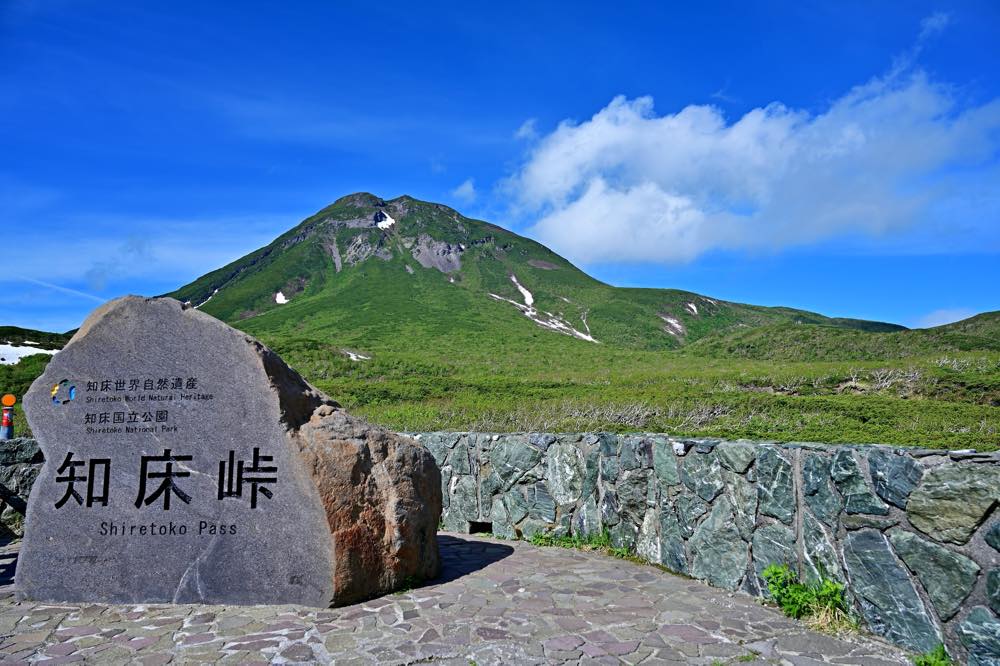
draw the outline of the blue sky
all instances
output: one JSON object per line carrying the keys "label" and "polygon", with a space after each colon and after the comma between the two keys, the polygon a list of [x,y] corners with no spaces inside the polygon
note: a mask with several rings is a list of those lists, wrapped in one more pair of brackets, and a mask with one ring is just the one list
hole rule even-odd
{"label": "blue sky", "polygon": [[74,328],[98,302],[124,293],[161,294],[256,248],[339,196],[362,189],[389,198],[405,193],[450,205],[539,239],[601,279],[618,285],[676,287],[743,302],[801,307],[831,315],[881,319],[918,327],[1000,308],[1000,7],[996,3],[854,2],[646,3],[423,3],[419,11],[404,3],[126,2],[71,0],[0,0],[0,206],[5,220],[2,281],[6,306],[0,323],[54,330]]}

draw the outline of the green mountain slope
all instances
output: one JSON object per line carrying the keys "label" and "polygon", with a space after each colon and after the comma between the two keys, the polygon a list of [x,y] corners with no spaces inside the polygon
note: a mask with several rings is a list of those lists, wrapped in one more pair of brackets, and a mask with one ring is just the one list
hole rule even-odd
{"label": "green mountain slope", "polygon": [[717,358],[740,358],[760,360],[799,361],[831,361],[900,359],[934,354],[979,351],[1000,352],[1000,312],[990,312],[956,323],[933,328],[887,332],[873,332],[809,324],[779,324],[721,332],[702,338],[684,349],[689,354]]}
{"label": "green mountain slope", "polygon": [[487,222],[468,219],[449,207],[402,197],[385,202],[367,193],[343,197],[266,246],[170,294],[197,305],[200,309],[252,332],[282,332],[298,336],[330,338],[368,350],[402,339],[440,342],[441,335],[463,338],[471,333],[492,338],[534,340],[539,332],[572,338],[580,345],[599,344],[646,350],[674,349],[707,335],[736,328],[798,322],[865,330],[901,330],[893,324],[827,318],[811,312],[735,304],[679,290],[615,288],[595,280],[543,246]]}
{"label": "green mountain slope", "polygon": [[955,334],[963,335],[985,340],[990,340],[995,343],[1000,342],[1000,310],[977,315],[954,323],[923,330],[929,333],[950,335]]}

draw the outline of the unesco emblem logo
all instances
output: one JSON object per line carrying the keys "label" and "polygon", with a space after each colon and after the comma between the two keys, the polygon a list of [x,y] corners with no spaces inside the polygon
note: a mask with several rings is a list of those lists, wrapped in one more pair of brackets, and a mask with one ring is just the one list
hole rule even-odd
{"label": "unesco emblem logo", "polygon": [[54,385],[51,391],[52,402],[56,405],[65,405],[75,400],[76,394],[76,387],[70,383],[68,379],[64,379]]}

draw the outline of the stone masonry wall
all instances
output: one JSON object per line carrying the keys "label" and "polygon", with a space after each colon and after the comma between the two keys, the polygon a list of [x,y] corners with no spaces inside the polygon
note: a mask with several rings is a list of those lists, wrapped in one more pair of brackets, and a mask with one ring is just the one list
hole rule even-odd
{"label": "stone masonry wall", "polygon": [[0,440],[0,540],[23,536],[23,526],[27,500],[30,489],[40,471],[43,461],[43,456],[36,442],[32,439],[19,438],[10,440]]}
{"label": "stone masonry wall", "polygon": [[424,433],[413,435],[430,449],[442,470],[445,529],[453,531],[488,530],[499,536],[529,538],[536,533],[585,536],[607,529],[615,546],[633,548],[641,557],[719,587],[767,596],[760,572],[771,563],[786,563],[808,581],[824,576],[845,583],[849,599],[872,632],[919,653],[945,642],[950,652],[978,665],[1000,664],[1000,461],[1000,455],[866,446],[836,446],[790,443],[678,439],[663,435]]}

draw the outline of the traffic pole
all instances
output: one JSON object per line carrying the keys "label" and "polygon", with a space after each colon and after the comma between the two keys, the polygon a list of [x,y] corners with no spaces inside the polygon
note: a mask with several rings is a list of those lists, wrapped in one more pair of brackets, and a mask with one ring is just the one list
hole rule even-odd
{"label": "traffic pole", "polygon": [[0,418],[0,440],[8,440],[14,438],[14,429],[13,425],[14,419],[14,405],[16,402],[16,397],[11,394],[3,395],[2,402],[2,418]]}

